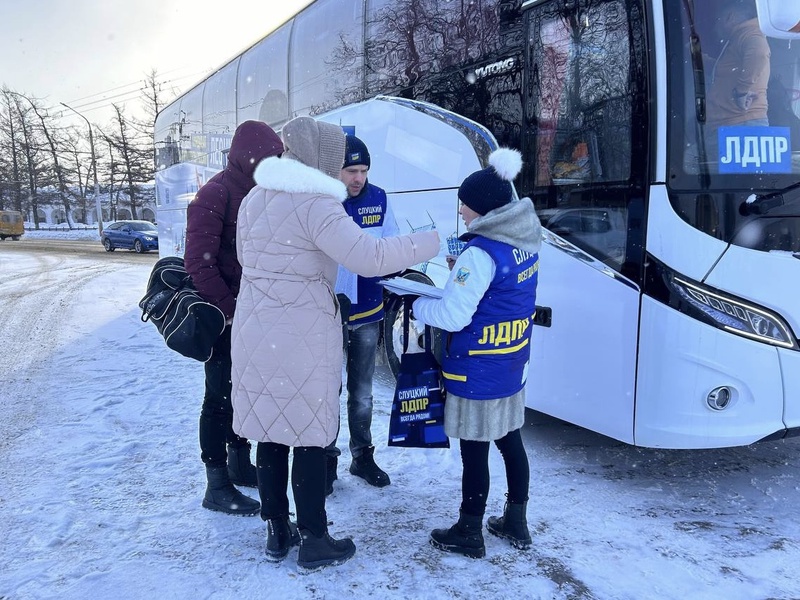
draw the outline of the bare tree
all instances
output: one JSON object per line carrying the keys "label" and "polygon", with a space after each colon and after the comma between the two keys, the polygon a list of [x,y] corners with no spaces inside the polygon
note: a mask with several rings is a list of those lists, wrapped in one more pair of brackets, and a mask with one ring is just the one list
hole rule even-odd
{"label": "bare tree", "polygon": [[16,138],[18,150],[21,155],[20,163],[25,163],[20,165],[20,184],[22,179],[22,169],[26,171],[24,175],[27,179],[28,187],[28,193],[27,202],[23,202],[23,210],[30,208],[33,218],[35,229],[39,229],[39,186],[51,184],[47,176],[48,170],[44,153],[36,136],[36,127],[31,115],[32,109],[27,103],[23,103],[21,99],[26,97],[5,88],[3,93],[7,101],[10,116],[17,124],[17,129],[20,133]]}
{"label": "bare tree", "polygon": [[64,171],[59,160],[59,150],[57,146],[56,133],[52,120],[47,111],[40,106],[32,99],[26,96],[22,96],[27,100],[40,123],[41,131],[47,142],[58,186],[58,190],[61,203],[64,207],[65,217],[68,227],[72,230],[72,210],[70,196]]}
{"label": "bare tree", "polygon": [[107,135],[112,147],[112,153],[119,161],[119,165],[127,193],[132,219],[138,219],[137,206],[143,201],[145,193],[141,186],[152,181],[152,162],[151,137],[147,137],[145,133],[134,127],[126,117],[122,108],[117,105],[113,105],[115,112],[115,132]]}
{"label": "bare tree", "polygon": [[12,205],[16,211],[23,212],[22,182],[21,177],[22,175],[19,162],[17,132],[15,125],[15,119],[12,111],[10,90],[4,87],[2,91],[5,100],[5,104],[0,127],[3,137],[4,154],[10,157],[10,165],[7,171],[6,181],[10,183],[9,188],[11,192]]}
{"label": "bare tree", "polygon": [[147,116],[147,125],[151,130],[154,126],[157,115],[177,94],[177,90],[166,82],[159,81],[157,70],[155,68],[151,68],[144,81],[144,86],[142,90],[142,104],[144,111]]}
{"label": "bare tree", "polygon": [[107,135],[103,133],[103,138],[108,146],[108,161],[105,166],[107,175],[108,187],[108,194],[110,206],[110,217],[112,221],[118,220],[117,210],[117,206],[119,199],[119,191],[115,189],[115,178],[117,170],[117,162],[114,153],[114,144],[111,138]]}
{"label": "bare tree", "polygon": [[81,222],[88,225],[87,195],[89,188],[89,182],[91,175],[91,169],[84,167],[87,152],[80,147],[79,142],[79,138],[73,133],[69,133],[64,139],[62,143],[63,152],[66,158],[64,169],[67,177],[77,188],[77,192],[70,188],[70,193],[76,201],[81,215]]}

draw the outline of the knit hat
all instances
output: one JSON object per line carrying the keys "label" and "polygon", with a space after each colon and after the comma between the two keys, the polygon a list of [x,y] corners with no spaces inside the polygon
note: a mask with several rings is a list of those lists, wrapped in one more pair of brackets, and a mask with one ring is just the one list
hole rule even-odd
{"label": "knit hat", "polygon": [[364,142],[355,136],[347,134],[346,139],[346,144],[345,159],[343,168],[345,168],[356,165],[363,165],[370,169],[370,154]]}
{"label": "knit hat", "polygon": [[307,116],[302,116],[291,120],[285,124],[281,132],[285,148],[284,157],[296,160],[308,166],[319,170],[331,177],[338,179],[344,159],[345,141],[345,134],[339,126],[316,120]]}
{"label": "knit hat", "polygon": [[459,200],[465,205],[480,215],[485,215],[492,210],[510,203],[514,198],[514,191],[511,183],[521,170],[522,164],[521,154],[515,150],[507,148],[499,148],[490,154],[488,167],[473,173],[464,180],[459,188],[458,193]]}

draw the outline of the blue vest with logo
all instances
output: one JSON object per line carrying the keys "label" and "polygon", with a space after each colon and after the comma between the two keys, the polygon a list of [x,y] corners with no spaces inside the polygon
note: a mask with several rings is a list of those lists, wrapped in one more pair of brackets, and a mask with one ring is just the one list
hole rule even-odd
{"label": "blue vest with logo", "polygon": [[479,304],[470,324],[463,329],[448,336],[442,367],[446,390],[460,397],[478,400],[496,399],[510,396],[520,391],[525,385],[530,355],[530,345],[538,279],[538,254],[525,251],[505,243],[476,236],[465,247],[475,246],[487,252],[495,263],[495,275]]}
{"label": "blue vest with logo", "polygon": [[[385,190],[367,183],[358,196],[346,199],[343,204],[346,211],[362,229],[383,228],[387,207],[387,198]],[[383,293],[383,287],[378,284],[379,277],[370,278],[358,276],[357,281],[357,294],[358,302],[351,305],[348,325],[352,326],[381,320],[384,316]]]}

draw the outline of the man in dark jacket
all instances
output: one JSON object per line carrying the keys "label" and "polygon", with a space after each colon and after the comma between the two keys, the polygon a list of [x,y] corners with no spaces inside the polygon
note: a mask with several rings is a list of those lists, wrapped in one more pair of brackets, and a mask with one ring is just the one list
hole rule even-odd
{"label": "man in dark jacket", "polygon": [[185,266],[201,296],[221,309],[229,324],[215,345],[211,359],[205,363],[205,391],[199,426],[201,458],[206,467],[208,483],[203,503],[206,508],[236,515],[257,515],[260,509],[259,503],[239,492],[233,484],[257,488],[256,471],[250,460],[250,443],[232,431],[231,379],[231,327],[241,276],[241,267],[237,259],[235,241],[237,214],[242,200],[255,185],[253,174],[258,163],[266,158],[280,155],[284,151],[281,139],[267,124],[256,121],[246,121],[236,129],[227,158],[226,168],[202,186],[187,210],[186,248],[184,258]]}
{"label": "man in dark jacket", "polygon": [[[347,359],[346,363],[347,385],[347,409],[350,438],[349,445],[352,458],[350,472],[373,486],[382,487],[390,485],[390,477],[375,462],[371,431],[373,411],[373,381],[379,334],[384,317],[383,288],[378,282],[380,277],[361,277],[340,266],[335,290],[342,306],[342,315],[345,321],[344,336]],[[399,230],[385,191],[367,181],[372,159],[365,143],[354,135],[347,135],[345,159],[339,178],[346,185],[348,196],[343,205],[349,216],[363,229],[373,236],[379,238],[399,235]],[[335,439],[326,450],[327,460],[326,494],[333,493],[333,481],[337,479],[337,471],[339,451]]]}

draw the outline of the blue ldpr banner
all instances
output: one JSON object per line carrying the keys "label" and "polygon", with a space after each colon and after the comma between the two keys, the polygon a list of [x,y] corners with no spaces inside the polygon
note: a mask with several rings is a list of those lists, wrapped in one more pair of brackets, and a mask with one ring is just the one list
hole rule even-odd
{"label": "blue ldpr banner", "polygon": [[791,148],[790,129],[785,127],[739,126],[720,127],[718,131],[719,155],[719,172],[725,174],[782,173],[791,173]]}

